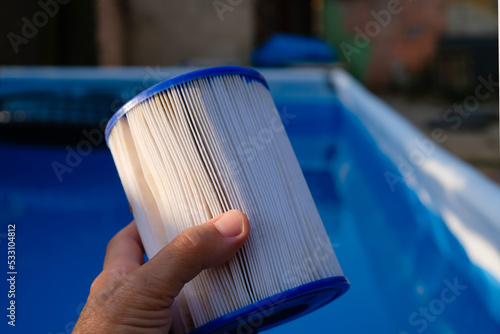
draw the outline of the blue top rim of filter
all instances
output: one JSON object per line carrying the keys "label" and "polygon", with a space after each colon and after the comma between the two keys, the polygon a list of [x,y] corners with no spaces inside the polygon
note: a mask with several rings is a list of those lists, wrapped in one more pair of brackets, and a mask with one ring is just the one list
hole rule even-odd
{"label": "blue top rim of filter", "polygon": [[183,74],[172,78],[157,84],[145,90],[130,100],[124,105],[112,116],[107,125],[105,131],[105,137],[107,143],[112,128],[116,122],[130,110],[140,103],[157,93],[169,88],[175,86],[200,78],[217,76],[222,75],[240,75],[249,79],[253,79],[259,81],[268,89],[269,89],[268,85],[263,76],[254,69],[236,66],[224,66],[220,67],[216,67],[203,69]]}

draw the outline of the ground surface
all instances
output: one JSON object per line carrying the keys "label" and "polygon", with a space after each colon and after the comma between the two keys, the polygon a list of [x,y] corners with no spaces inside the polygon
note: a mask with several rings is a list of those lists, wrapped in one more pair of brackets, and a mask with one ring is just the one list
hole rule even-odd
{"label": "ground surface", "polygon": [[498,117],[498,100],[492,99],[480,103],[478,108],[466,118],[460,116],[460,122],[456,119],[449,121],[455,114],[449,114],[447,120],[442,117],[449,108],[453,109],[453,105],[461,103],[460,99],[456,101],[428,96],[424,97],[411,98],[401,95],[392,95],[384,94],[379,96],[414,124],[423,132],[432,138],[431,134],[434,129],[441,128],[445,131],[447,138],[441,145],[450,152],[479,169],[484,174],[496,182],[500,184],[499,126]]}

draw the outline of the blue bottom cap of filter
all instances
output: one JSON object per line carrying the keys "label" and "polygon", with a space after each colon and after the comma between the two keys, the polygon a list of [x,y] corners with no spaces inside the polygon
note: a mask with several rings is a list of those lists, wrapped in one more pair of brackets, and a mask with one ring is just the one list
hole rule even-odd
{"label": "blue bottom cap of filter", "polygon": [[327,278],[305,284],[285,291],[264,299],[223,316],[209,322],[191,332],[191,334],[212,333],[225,333],[229,334],[238,333],[256,333],[279,325],[309,313],[325,305],[345,293],[349,287],[349,281],[343,276],[337,276],[335,277]]}

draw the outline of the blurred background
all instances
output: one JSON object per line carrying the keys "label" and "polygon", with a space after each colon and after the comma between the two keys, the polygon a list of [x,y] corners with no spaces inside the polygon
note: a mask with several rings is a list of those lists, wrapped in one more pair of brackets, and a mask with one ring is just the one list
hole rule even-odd
{"label": "blurred background", "polygon": [[0,24],[1,42],[0,65],[99,66],[199,66],[233,65],[254,66],[342,66],[426,133],[437,127],[443,127],[450,137],[443,145],[453,153],[474,165],[494,180],[500,181],[498,155],[498,89],[494,90],[457,129],[449,127],[455,123],[442,120],[458,112],[452,107],[474,92],[480,76],[498,82],[497,2],[493,0],[404,0],[398,1],[376,0],[277,0],[163,1],[113,0],[107,1],[56,0],[50,1],[1,1]]}
{"label": "blurred background", "polygon": [[[88,287],[99,272],[107,241],[132,218],[117,172],[102,133],[109,117],[135,95],[158,82],[203,66],[236,65],[255,67],[265,75],[281,116],[290,114],[292,121],[285,126],[343,270],[351,282],[351,290],[329,306],[270,332],[304,332],[331,333],[334,327],[341,333],[500,333],[500,238],[498,185],[500,181],[498,85],[498,8],[495,0],[53,0],[0,1],[0,258],[6,255],[7,225],[16,223],[18,268],[18,327],[14,329],[1,321],[0,332],[69,334],[88,296]],[[428,170],[415,165],[409,176],[403,174],[398,153],[416,153],[403,145],[417,137],[405,119],[466,164],[437,151],[426,156]],[[439,304],[443,289],[456,280],[468,288],[430,320],[419,317],[418,327],[409,319],[421,308]],[[363,85],[359,86],[341,74],[345,70]],[[397,178],[395,186],[383,177],[389,172]],[[0,291],[9,291],[5,280],[1,279]],[[373,93],[395,110],[372,98]],[[1,296],[1,310],[7,299]]]}

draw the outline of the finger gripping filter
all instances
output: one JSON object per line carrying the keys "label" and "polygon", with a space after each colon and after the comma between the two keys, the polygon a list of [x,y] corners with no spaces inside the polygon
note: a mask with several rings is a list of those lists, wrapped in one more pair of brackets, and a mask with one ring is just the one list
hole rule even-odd
{"label": "finger gripping filter", "polygon": [[174,327],[180,331],[196,333],[252,333],[275,326],[310,312],[328,303],[344,293],[350,285],[343,274],[283,126],[263,75],[251,69],[238,67],[220,67],[196,71],[167,80],[141,93],[122,107],[110,120],[106,129],[106,137],[147,253],[150,258],[184,229],[197,225],[232,209],[239,209],[247,214],[251,228],[249,238],[233,258],[223,265],[205,270],[184,287],[174,303]]}

